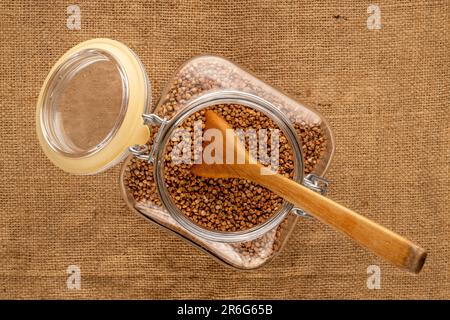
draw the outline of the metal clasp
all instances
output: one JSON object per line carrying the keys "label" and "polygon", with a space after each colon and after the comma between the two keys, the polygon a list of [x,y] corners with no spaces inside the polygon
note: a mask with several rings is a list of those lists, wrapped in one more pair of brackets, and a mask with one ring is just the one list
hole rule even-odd
{"label": "metal clasp", "polygon": [[144,124],[148,125],[152,125],[159,126],[159,128],[153,140],[152,146],[149,152],[148,145],[136,145],[129,147],[129,151],[136,157],[139,159],[146,160],[149,164],[153,164],[155,159],[155,155],[158,148],[160,138],[164,128],[168,122],[167,120],[160,117],[154,114],[143,114],[142,116],[144,120]]}
{"label": "metal clasp", "polygon": [[[326,195],[330,182],[326,179],[317,175],[313,174],[308,174],[303,180],[303,185],[308,188],[323,195]],[[292,211],[295,214],[302,217],[310,218],[312,216],[309,214],[305,211],[299,208],[293,208]]]}
{"label": "metal clasp", "polygon": [[317,175],[313,174],[308,174],[303,180],[303,185],[314,191],[318,192],[323,195],[326,195],[330,182],[326,179]]}

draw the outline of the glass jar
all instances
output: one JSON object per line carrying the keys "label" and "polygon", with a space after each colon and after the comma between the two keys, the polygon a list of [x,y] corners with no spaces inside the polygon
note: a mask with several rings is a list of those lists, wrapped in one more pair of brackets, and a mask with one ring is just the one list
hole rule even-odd
{"label": "glass jar", "polygon": [[174,202],[168,190],[164,178],[164,157],[170,138],[177,127],[190,116],[207,107],[225,104],[249,107],[260,112],[272,120],[284,134],[292,151],[294,164],[293,179],[318,192],[325,193],[329,183],[323,177],[332,159],[335,144],[331,130],[325,119],[314,110],[292,99],[228,60],[215,56],[201,56],[193,58],[181,65],[169,80],[156,105],[151,103],[150,83],[145,70],[137,55],[124,44],[108,39],[94,39],[79,44],[64,54],[51,70],[42,88],[37,105],[36,121],[38,138],[47,157],[56,165],[67,172],[75,174],[93,174],[103,171],[125,159],[120,174],[121,193],[129,207],[149,220],[174,232],[184,239],[228,265],[241,269],[254,269],[267,263],[281,250],[294,227],[299,216],[306,217],[307,213],[285,201],[267,220],[247,230],[229,231],[211,230],[200,226],[184,215]]}

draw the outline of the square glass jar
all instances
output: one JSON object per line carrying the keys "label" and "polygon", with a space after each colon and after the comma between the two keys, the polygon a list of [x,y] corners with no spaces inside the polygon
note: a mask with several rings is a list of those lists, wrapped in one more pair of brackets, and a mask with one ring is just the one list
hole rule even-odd
{"label": "square glass jar", "polygon": [[[200,231],[185,222],[170,203],[161,174],[162,166],[161,159],[165,149],[168,137],[178,123],[196,110],[220,103],[236,103],[259,109],[283,127],[295,155],[295,179],[314,190],[325,193],[328,183],[323,177],[329,166],[334,152],[334,139],[330,128],[326,121],[319,113],[284,94],[279,90],[265,83],[241,67],[222,57],[206,55],[193,58],[181,65],[169,80],[155,106],[150,103],[150,84],[144,68],[138,57],[125,45],[109,39],[92,39],[71,49],[59,60],[48,76],[40,95],[37,108],[37,130],[39,139],[44,151],[54,163],[65,171],[77,174],[94,174],[116,164],[128,156],[122,165],[120,180],[121,193],[129,207],[149,220],[168,229],[225,264],[241,269],[254,269],[266,264],[283,248],[296,223],[298,216],[308,215],[288,202],[264,224],[247,232],[211,235]],[[98,77],[90,83],[88,77]],[[103,106],[96,99],[102,97]],[[107,79],[114,80],[108,85]],[[106,77],[103,84],[101,78]],[[91,115],[97,114],[99,119]]]}

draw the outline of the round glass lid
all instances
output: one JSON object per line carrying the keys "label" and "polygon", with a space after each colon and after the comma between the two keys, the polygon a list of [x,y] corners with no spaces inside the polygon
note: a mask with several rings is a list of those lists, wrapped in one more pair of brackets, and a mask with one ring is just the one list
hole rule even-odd
{"label": "round glass lid", "polygon": [[128,96],[127,80],[123,71],[114,59],[99,51],[87,50],[75,56],[62,67],[55,75],[45,100],[43,112],[43,118],[49,143],[53,148],[70,157],[79,157],[89,155],[97,151],[110,140],[122,123],[127,108]]}
{"label": "round glass lid", "polygon": [[105,169],[118,162],[127,154],[128,147],[137,144],[144,144],[148,138],[148,129],[144,124],[141,115],[146,112],[149,105],[149,85],[145,71],[137,56],[125,45],[109,39],[94,39],[78,45],[67,52],[55,65],[47,78],[41,91],[37,107],[37,132],[42,147],[47,156],[58,166],[68,172],[83,174],[95,173]]}

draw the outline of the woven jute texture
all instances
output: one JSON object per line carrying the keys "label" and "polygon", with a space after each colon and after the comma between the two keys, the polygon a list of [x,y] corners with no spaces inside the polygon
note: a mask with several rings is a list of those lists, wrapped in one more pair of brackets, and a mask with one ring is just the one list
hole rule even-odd
{"label": "woven jute texture", "polygon": [[[388,298],[450,298],[449,234],[450,230],[449,199],[449,110],[450,106],[449,33],[450,10],[448,1],[379,1],[381,30],[369,30],[367,24],[369,2],[353,0],[325,1],[160,1],[76,1],[81,10],[81,30],[69,30],[66,26],[68,1],[4,1],[0,1],[0,146],[0,298],[266,298],[283,299],[348,298],[365,299]],[[316,109],[328,119],[336,137],[336,154],[327,176],[332,183],[329,197],[377,221],[418,243],[430,252],[422,274],[414,276],[393,267],[314,219],[300,221],[283,251],[271,264],[253,272],[240,272],[222,265],[165,230],[147,222],[127,208],[119,193],[119,166],[94,176],[76,176],[63,173],[48,161],[39,147],[35,131],[35,105],[40,88],[50,68],[65,51],[79,42],[96,37],[106,37],[122,41],[138,53],[150,76],[155,100],[173,71],[189,57],[206,53],[222,55],[249,69],[261,78]],[[69,290],[66,285],[68,265],[78,265],[81,270],[81,290]],[[375,264],[381,268],[381,288],[373,291],[367,288],[367,267]]]}

